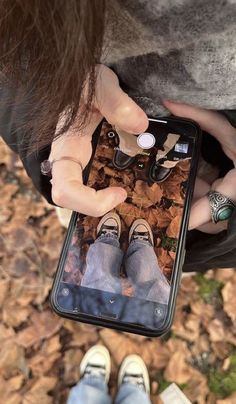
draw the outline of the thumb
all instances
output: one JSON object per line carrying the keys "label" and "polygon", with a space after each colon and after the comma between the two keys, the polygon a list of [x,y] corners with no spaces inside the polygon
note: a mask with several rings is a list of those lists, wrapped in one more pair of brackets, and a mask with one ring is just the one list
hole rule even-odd
{"label": "thumb", "polygon": [[130,133],[137,134],[146,130],[148,126],[148,119],[146,114],[120,87],[118,78],[112,70],[103,65],[99,65],[98,70],[96,84],[96,102],[95,106],[106,119],[110,123]]}

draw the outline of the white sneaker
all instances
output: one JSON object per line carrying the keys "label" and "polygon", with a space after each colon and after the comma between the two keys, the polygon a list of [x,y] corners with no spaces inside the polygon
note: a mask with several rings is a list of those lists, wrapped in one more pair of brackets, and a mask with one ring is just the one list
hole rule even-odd
{"label": "white sneaker", "polygon": [[109,235],[114,237],[118,239],[120,238],[121,230],[121,224],[120,217],[114,212],[109,212],[103,216],[98,224],[97,229],[97,238],[101,236],[105,236]]}
{"label": "white sneaker", "polygon": [[148,372],[147,368],[144,362],[140,356],[136,355],[128,355],[124,360],[121,365],[119,372],[118,379],[118,386],[119,386],[124,383],[130,383],[135,385],[142,389],[147,393],[149,394],[150,390],[150,384]]}
{"label": "white sneaker", "polygon": [[96,377],[102,377],[107,384],[110,376],[111,367],[111,363],[109,351],[108,352],[107,348],[101,345],[95,345],[87,351],[82,360],[80,364],[80,373],[81,377],[95,376]]}
{"label": "white sneaker", "polygon": [[130,228],[129,235],[129,243],[134,240],[140,240],[145,241],[152,245],[154,244],[152,231],[150,226],[146,220],[142,219],[139,219],[135,220]]}

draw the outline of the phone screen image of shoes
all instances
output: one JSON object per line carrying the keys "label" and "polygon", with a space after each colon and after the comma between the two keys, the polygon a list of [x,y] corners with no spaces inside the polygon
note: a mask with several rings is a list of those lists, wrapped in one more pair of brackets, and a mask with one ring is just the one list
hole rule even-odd
{"label": "phone screen image of shoes", "polygon": [[79,215],[65,263],[62,283],[79,287],[77,306],[84,312],[99,315],[110,313],[117,320],[139,324],[144,327],[155,328],[164,319],[170,295],[172,271],[173,271],[191,164],[194,142],[192,138],[173,130],[164,125],[156,132],[156,126],[151,123],[145,136],[129,134],[104,122],[102,128],[89,176],[88,185],[98,190],[110,186],[121,186],[127,190],[127,199],[113,210],[102,217],[97,218]]}

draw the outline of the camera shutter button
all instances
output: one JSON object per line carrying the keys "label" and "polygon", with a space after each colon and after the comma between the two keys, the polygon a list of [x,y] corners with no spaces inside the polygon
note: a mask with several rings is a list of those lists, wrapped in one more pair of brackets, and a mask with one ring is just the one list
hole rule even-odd
{"label": "camera shutter button", "polygon": [[153,134],[147,132],[140,134],[137,139],[137,145],[143,149],[149,149],[151,148],[155,145],[156,141],[155,136]]}

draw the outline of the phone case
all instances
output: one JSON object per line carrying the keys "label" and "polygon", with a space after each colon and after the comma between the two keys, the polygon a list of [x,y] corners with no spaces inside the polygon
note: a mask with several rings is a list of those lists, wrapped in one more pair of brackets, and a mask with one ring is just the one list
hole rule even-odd
{"label": "phone case", "polygon": [[[82,248],[86,248],[86,255],[89,247],[88,239],[96,239],[94,223],[99,222],[93,219],[91,227],[89,217],[73,212],[68,230],[62,250],[50,298],[52,307],[58,315],[78,321],[144,335],[152,337],[162,335],[168,331],[171,325],[174,313],[175,303],[185,255],[185,243],[188,219],[196,174],[201,135],[199,127],[192,121],[176,118],[162,118],[162,120],[155,120],[155,118],[148,118],[154,123],[164,121],[177,126],[191,125],[195,134],[195,144],[192,159],[183,159],[175,165],[174,160],[177,153],[169,151],[172,161],[165,162],[165,166],[172,165],[171,172],[163,170],[165,178],[166,172],[170,177],[168,181],[169,188],[162,185],[157,185],[154,178],[156,174],[154,169],[157,159],[156,155],[160,152],[159,161],[163,163],[165,158],[161,154],[163,149],[162,145],[155,149],[155,155],[146,153],[144,148],[142,155],[138,149],[136,155],[127,157],[127,153],[120,153],[121,145],[125,151],[135,146],[126,143],[126,137],[121,133],[117,136],[116,130],[104,120],[93,134],[93,152],[89,163],[84,172],[84,183],[90,184],[89,178],[92,178],[93,186],[98,189],[111,185],[117,185],[116,170],[118,170],[124,186],[128,189],[132,189],[132,193],[128,197],[125,203],[116,208],[116,211],[122,219],[122,225],[126,232],[135,220],[145,211],[160,228],[165,228],[168,218],[162,218],[162,223],[158,222],[158,212],[167,210],[170,196],[176,191],[176,186],[171,188],[171,178],[172,170],[176,172],[182,182],[179,182],[179,205],[183,200],[181,196],[181,186],[187,186],[184,192],[184,204],[182,210],[181,223],[178,215],[172,226],[177,226],[179,233],[174,247],[170,245],[163,246],[163,242],[161,238],[161,248],[157,241],[158,235],[153,243],[153,249],[158,257],[173,259],[169,266],[163,265],[162,271],[171,283],[168,299],[168,307],[164,324],[156,330],[114,320],[114,318],[97,317],[62,309],[58,303],[57,298],[59,287],[73,240],[73,236],[78,225],[78,217],[83,224],[85,244]],[[109,147],[106,148],[106,141],[102,146],[98,143],[100,136],[105,136],[108,144],[112,142],[114,151],[112,156]],[[182,143],[174,148],[183,158],[184,154],[184,144]],[[139,199],[138,192],[141,186],[145,188],[145,198]],[[171,207],[173,216],[178,209],[178,201]],[[122,295],[130,293],[127,284],[126,289],[122,287]],[[165,244],[173,242],[173,237],[166,237]],[[186,176],[187,168],[191,174],[186,182]],[[99,162],[94,159],[95,154],[100,158]],[[103,176],[98,175],[99,169],[101,173],[101,163]],[[110,158],[112,162],[112,169],[108,163]],[[162,196],[157,195],[161,188]],[[132,207],[132,215],[128,214]],[[122,285],[126,283],[121,280]]]}

